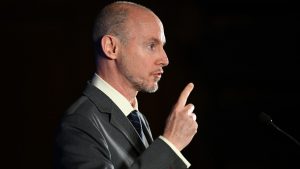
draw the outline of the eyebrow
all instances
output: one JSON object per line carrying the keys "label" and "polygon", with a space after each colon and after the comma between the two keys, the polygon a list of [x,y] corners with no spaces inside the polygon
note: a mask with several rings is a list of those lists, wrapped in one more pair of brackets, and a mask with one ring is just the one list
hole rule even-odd
{"label": "eyebrow", "polygon": [[166,43],[166,41],[164,41],[161,43],[161,41],[159,39],[155,38],[150,38],[149,42],[150,41],[151,42],[155,42],[156,44],[162,44],[164,46]]}

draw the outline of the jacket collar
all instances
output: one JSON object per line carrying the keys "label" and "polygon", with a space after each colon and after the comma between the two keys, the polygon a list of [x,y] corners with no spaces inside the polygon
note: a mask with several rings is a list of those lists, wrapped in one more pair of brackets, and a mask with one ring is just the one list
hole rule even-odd
{"label": "jacket collar", "polygon": [[130,122],[124,114],[111,99],[107,96],[100,90],[88,82],[87,86],[83,93],[86,96],[95,104],[98,110],[102,113],[108,113],[110,117],[110,123],[120,131],[128,140],[139,153],[143,152],[146,148],[139,136],[136,132],[134,128],[131,124]]}

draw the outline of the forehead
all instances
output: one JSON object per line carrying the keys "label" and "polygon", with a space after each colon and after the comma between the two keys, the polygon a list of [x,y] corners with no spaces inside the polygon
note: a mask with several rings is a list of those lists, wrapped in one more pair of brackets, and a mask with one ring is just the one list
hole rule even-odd
{"label": "forehead", "polygon": [[141,10],[131,11],[128,19],[128,23],[127,25],[129,29],[129,34],[133,37],[139,36],[145,38],[145,39],[154,40],[160,41],[160,43],[165,43],[165,38],[163,25],[159,18],[153,13],[151,11]]}

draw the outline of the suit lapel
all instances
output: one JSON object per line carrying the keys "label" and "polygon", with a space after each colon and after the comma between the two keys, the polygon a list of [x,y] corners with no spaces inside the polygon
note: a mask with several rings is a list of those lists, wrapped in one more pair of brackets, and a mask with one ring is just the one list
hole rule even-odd
{"label": "suit lapel", "polygon": [[143,152],[146,148],[144,144],[140,138],[138,134],[133,127],[130,122],[124,114],[119,110],[118,110],[113,113],[111,113],[111,119],[110,121],[112,125],[113,125],[122,132],[124,136],[128,139],[137,150],[139,153]]}
{"label": "suit lapel", "polygon": [[149,144],[150,145],[153,141],[153,139],[149,125],[144,115],[141,115],[141,117],[143,125],[142,125],[145,136]]}
{"label": "suit lapel", "polygon": [[100,112],[110,113],[110,123],[122,133],[132,145],[139,153],[143,152],[146,148],[139,136],[130,122],[121,110],[111,101],[109,97],[104,94],[104,93],[94,86],[90,84],[89,83],[87,87],[83,93],[96,105]]}

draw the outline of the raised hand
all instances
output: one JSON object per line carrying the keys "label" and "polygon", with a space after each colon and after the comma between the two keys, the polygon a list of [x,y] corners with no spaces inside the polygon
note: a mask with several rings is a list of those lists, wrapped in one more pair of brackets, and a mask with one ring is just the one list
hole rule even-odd
{"label": "raised hand", "polygon": [[167,119],[166,124],[164,131],[163,136],[171,142],[180,151],[184,148],[189,144],[196,133],[197,131],[198,125],[196,121],[196,116],[193,112],[194,110],[194,105],[192,104],[186,104],[188,98],[190,94],[194,87],[193,83],[189,83],[184,89],[181,93],[176,104],[174,106],[172,110],[172,111]]}

